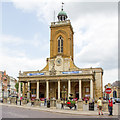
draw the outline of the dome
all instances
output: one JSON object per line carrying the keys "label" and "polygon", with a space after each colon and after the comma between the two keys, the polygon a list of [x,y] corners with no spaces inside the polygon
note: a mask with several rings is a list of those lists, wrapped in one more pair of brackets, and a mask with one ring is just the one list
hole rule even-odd
{"label": "dome", "polygon": [[67,19],[67,15],[65,11],[63,11],[63,9],[58,13],[58,17],[57,15],[59,21],[63,21]]}
{"label": "dome", "polygon": [[67,16],[66,12],[61,10],[58,15],[59,16],[64,15],[62,16]]}

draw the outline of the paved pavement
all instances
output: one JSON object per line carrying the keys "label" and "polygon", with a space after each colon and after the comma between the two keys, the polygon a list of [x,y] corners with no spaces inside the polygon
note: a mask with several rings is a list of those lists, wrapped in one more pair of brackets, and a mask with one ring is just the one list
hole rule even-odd
{"label": "paved pavement", "polygon": [[[108,112],[104,112],[104,113],[103,117],[102,115],[99,116],[97,111],[86,111],[70,110],[64,110],[52,108],[39,107],[23,106],[14,105],[8,104],[4,104],[0,103],[0,106],[2,106],[2,109],[0,109],[2,113],[2,117],[5,118],[117,118],[118,116],[116,115],[112,116],[108,116]],[[118,105],[116,103],[115,107],[116,109]]]}

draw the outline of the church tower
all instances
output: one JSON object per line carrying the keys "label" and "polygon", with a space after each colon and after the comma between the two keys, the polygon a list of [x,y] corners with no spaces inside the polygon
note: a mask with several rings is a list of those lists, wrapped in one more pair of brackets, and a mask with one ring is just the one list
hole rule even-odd
{"label": "church tower", "polygon": [[71,25],[70,20],[67,20],[67,18],[68,18],[66,13],[62,10],[64,9],[62,8],[57,17],[58,17],[58,22],[52,22],[50,27],[51,31],[50,44],[50,58],[55,58],[59,55],[60,55],[64,58],[72,58],[73,61],[73,33],[74,35],[73,29]]}
{"label": "church tower", "polygon": [[59,12],[57,17],[58,19],[58,21],[56,22],[52,22],[50,27],[51,31],[50,38],[50,50],[49,67],[49,71],[68,71],[70,70],[70,66],[71,62],[73,65],[73,34],[74,34],[72,26],[70,20],[67,20],[68,17],[65,11],[63,11],[63,5],[62,8],[60,12]]}

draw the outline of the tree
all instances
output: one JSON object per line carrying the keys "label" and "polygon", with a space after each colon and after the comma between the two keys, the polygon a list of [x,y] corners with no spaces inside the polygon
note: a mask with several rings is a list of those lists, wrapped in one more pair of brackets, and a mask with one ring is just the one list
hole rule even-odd
{"label": "tree", "polygon": [[[19,86],[19,83],[17,82],[15,86],[15,87],[18,93]],[[22,91],[22,82],[21,84],[21,93]]]}
{"label": "tree", "polygon": [[15,87],[18,93],[19,84],[18,81],[15,86]]}

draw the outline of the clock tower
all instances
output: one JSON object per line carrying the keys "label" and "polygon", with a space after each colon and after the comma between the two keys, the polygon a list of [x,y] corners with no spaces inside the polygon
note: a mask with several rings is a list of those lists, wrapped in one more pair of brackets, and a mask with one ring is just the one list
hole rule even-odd
{"label": "clock tower", "polygon": [[60,12],[59,11],[57,18],[58,16],[58,21],[56,22],[52,22],[50,27],[51,31],[50,38],[50,50],[49,67],[49,71],[53,70],[53,66],[56,71],[69,71],[70,69],[70,62],[74,63],[73,62],[73,34],[74,34],[72,26],[70,20],[67,20],[68,16],[67,16],[66,12],[63,11],[63,7]]}
{"label": "clock tower", "polygon": [[58,22],[52,22],[50,27],[51,31],[50,44],[50,58],[54,58],[59,55],[60,55],[64,58],[72,58],[73,60],[73,33],[74,35],[73,29],[71,25],[70,20],[67,20],[67,15],[63,10],[62,8],[58,15]]}

